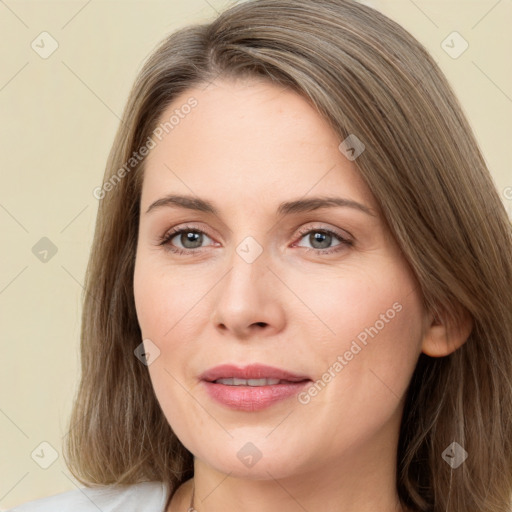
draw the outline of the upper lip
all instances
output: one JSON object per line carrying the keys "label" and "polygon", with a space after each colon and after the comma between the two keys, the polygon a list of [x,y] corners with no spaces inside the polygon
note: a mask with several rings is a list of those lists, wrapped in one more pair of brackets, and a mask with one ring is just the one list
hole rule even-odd
{"label": "upper lip", "polygon": [[307,376],[294,373],[278,368],[260,364],[253,364],[242,367],[230,364],[225,364],[213,367],[205,371],[200,377],[203,380],[213,382],[219,379],[229,378],[250,379],[278,379],[293,382],[298,382],[306,380],[311,380]]}

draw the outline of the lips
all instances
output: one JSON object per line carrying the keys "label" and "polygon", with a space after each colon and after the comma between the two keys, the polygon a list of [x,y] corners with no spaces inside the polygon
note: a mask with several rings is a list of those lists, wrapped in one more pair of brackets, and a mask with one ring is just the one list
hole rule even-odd
{"label": "lips", "polygon": [[200,379],[210,382],[214,382],[220,379],[225,379],[252,380],[269,379],[282,381],[290,383],[300,382],[306,380],[311,380],[308,376],[297,374],[284,370],[278,368],[265,365],[255,364],[244,367],[239,367],[232,365],[226,364],[211,368],[201,375]]}
{"label": "lips", "polygon": [[297,395],[306,386],[312,381],[309,377],[273,367],[257,364],[241,368],[233,365],[222,365],[209,369],[201,375],[201,380],[209,396],[219,403],[226,407],[240,411],[253,412],[266,408],[277,402],[285,400]]}

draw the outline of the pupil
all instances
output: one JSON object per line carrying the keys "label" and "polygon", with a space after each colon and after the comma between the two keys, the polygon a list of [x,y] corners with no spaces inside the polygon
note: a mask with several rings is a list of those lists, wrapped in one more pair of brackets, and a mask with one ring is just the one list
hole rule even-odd
{"label": "pupil", "polygon": [[[310,235],[310,239],[311,243],[314,248],[322,249],[329,248],[331,239],[332,238],[330,234],[320,232],[316,232],[315,234]],[[320,247],[316,247],[315,244],[320,241]]]}
{"label": "pupil", "polygon": [[[196,248],[201,246],[202,238],[202,234],[195,232],[187,232],[182,234],[181,238],[181,242],[185,248],[190,248],[188,249]],[[189,246],[189,242],[193,244]]]}

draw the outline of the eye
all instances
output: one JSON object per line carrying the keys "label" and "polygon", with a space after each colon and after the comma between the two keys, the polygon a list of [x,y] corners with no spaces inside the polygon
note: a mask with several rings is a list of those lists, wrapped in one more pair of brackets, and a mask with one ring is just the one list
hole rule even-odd
{"label": "eye", "polygon": [[[208,236],[206,232],[194,226],[185,226],[178,229],[172,229],[159,238],[158,245],[163,246],[168,250],[177,254],[184,255],[196,255],[202,252],[203,246],[205,239],[213,242],[212,238]],[[311,248],[296,242],[291,246],[300,247],[307,251],[313,251],[317,254],[328,254],[341,251],[353,245],[353,241],[331,229],[323,227],[319,228],[312,228],[310,227],[299,230],[300,237],[311,244]],[[216,241],[215,245],[219,245]]]}
{"label": "eye", "polygon": [[197,249],[201,249],[205,238],[211,241],[214,241],[202,230],[196,227],[186,226],[179,229],[174,229],[166,233],[159,241],[159,245],[164,246],[169,250],[178,254],[191,254],[201,252]]}
{"label": "eye", "polygon": [[[299,243],[293,244],[299,247],[303,247],[308,251],[312,250],[320,254],[328,254],[340,251],[345,249],[348,247],[353,245],[353,241],[330,229],[322,227],[323,228],[308,228],[300,230],[301,239],[305,238],[311,245],[310,248]],[[337,241],[339,242],[332,245],[332,243]]]}

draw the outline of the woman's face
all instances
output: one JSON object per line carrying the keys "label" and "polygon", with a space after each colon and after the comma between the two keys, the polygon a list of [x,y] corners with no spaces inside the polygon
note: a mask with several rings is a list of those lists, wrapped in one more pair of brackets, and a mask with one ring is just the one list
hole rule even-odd
{"label": "woman's face", "polygon": [[[339,149],[340,139],[307,101],[292,91],[269,83],[218,81],[208,86],[191,89],[176,99],[161,118],[162,124],[175,116],[147,158],[142,193],[134,288],[138,319],[150,358],[149,371],[157,398],[168,421],[183,444],[203,463],[217,471],[254,479],[282,478],[334,464],[382,464],[382,454],[395,455],[404,395],[422,347],[427,325],[417,283],[385,224],[375,200],[350,159]],[[207,382],[232,377],[252,380]],[[263,365],[289,373],[281,373],[250,365]],[[186,202],[169,196],[188,196]]]}

